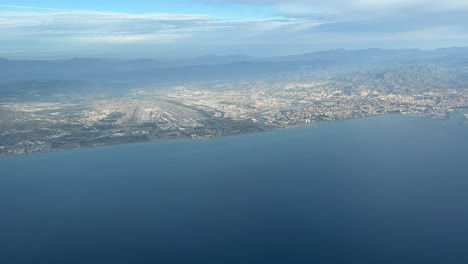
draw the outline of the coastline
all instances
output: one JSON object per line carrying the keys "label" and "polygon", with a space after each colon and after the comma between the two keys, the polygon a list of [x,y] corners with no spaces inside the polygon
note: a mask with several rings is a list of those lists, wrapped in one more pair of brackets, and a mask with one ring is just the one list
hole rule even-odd
{"label": "coastline", "polygon": [[262,131],[250,132],[231,135],[227,135],[223,134],[221,137],[209,138],[201,138],[193,139],[187,137],[171,139],[149,141],[127,142],[112,144],[108,144],[97,146],[89,146],[73,148],[53,149],[20,154],[6,154],[0,155],[0,159],[15,157],[30,156],[39,154],[86,150],[101,148],[105,148],[129,145],[139,145],[155,143],[156,144],[166,143],[183,142],[213,141],[225,138],[239,137],[257,134],[271,133],[277,131],[301,128],[308,128],[337,122],[354,120],[374,118],[394,116],[409,118],[436,120],[451,120],[451,113],[458,110],[464,111],[468,108],[461,108],[459,109],[453,109],[445,113],[445,118],[434,118],[425,114],[413,113],[388,113],[366,116],[354,117],[332,120],[321,121],[312,123],[304,123],[281,127],[274,127],[270,129]]}

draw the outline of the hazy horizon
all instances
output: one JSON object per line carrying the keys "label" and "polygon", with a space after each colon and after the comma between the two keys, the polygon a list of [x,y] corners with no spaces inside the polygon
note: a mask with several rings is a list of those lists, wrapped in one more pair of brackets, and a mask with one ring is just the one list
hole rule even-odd
{"label": "hazy horizon", "polygon": [[224,55],[241,54],[258,57],[281,56],[344,48],[349,50],[372,48],[392,49],[415,48],[426,50],[458,46],[468,46],[468,2],[459,0],[439,1],[434,0],[396,1],[353,0],[349,1],[336,0],[326,2],[314,0],[256,0],[252,1],[238,0],[209,0],[139,1],[138,5],[122,0],[106,3],[87,0],[78,2],[63,0],[51,2],[43,1],[17,0],[13,1],[0,1],[0,57],[11,59],[60,59],[77,57],[92,58],[178,58],[203,56],[209,54]]}
{"label": "hazy horizon", "polygon": [[303,55],[325,52],[343,51],[350,52],[371,50],[394,51],[415,50],[413,51],[429,52],[448,49],[468,49],[468,46],[449,46],[443,47],[429,49],[419,48],[383,48],[373,47],[352,49],[344,48],[314,50],[307,52],[296,53],[276,54],[257,56],[254,54],[237,53],[219,54],[209,53],[196,55],[182,56],[161,56],[149,57],[137,56],[115,57],[107,56],[109,57],[89,56],[72,56],[74,55],[59,57],[38,57],[30,56],[32,57],[19,58],[4,56],[0,58],[6,60],[35,60],[52,61],[56,60],[59,61],[63,60],[84,59],[111,60],[166,60],[168,61],[173,60],[184,60],[197,59],[205,57],[245,57],[253,59],[266,59],[278,57],[298,56]]}

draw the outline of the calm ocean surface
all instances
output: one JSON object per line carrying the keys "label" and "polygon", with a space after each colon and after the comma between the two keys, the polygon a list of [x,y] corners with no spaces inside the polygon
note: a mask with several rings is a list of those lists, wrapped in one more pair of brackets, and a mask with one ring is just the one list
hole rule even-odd
{"label": "calm ocean surface", "polygon": [[240,263],[408,263],[415,264],[434,263],[449,264],[468,263],[468,127],[458,116],[448,120],[430,120],[399,116],[388,116],[326,123],[313,127],[292,129],[206,141],[180,141],[129,145],[0,158],[0,264],[29,263],[87,263]]}

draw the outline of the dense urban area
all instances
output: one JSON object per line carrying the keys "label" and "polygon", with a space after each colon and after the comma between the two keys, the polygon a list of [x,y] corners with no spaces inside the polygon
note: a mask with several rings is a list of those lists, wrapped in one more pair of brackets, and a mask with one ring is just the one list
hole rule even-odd
{"label": "dense urban area", "polygon": [[[175,79],[188,78],[188,73],[193,74],[192,79],[175,82],[148,82],[119,88],[119,82],[109,82],[104,86],[94,85],[92,89],[79,87],[69,82],[25,81],[0,84],[0,155],[13,155],[47,151],[129,143],[159,141],[174,139],[213,139],[223,137],[319,123],[328,121],[391,114],[406,114],[438,119],[448,118],[448,112],[468,108],[468,63],[455,61],[456,69],[429,63],[398,64],[387,66],[365,64],[356,66],[350,70],[347,61],[341,66],[323,67],[310,64],[306,66],[283,64],[293,68],[274,72],[278,64],[269,68],[269,75],[259,75],[253,78],[249,75],[252,69],[260,72],[271,64],[225,64],[218,66],[184,68],[184,76],[179,68],[173,74]],[[235,80],[215,78],[223,75],[229,77],[237,73],[242,75]],[[207,76],[204,81],[198,77],[203,74]],[[173,72],[163,71],[166,76]],[[468,116],[465,110],[465,121]]]}
{"label": "dense urban area", "polygon": [[93,98],[55,102],[45,102],[1,103],[1,130],[0,153],[4,155],[19,154],[62,149],[67,149],[125,143],[187,138],[194,139],[211,139],[220,137],[268,130],[342,119],[372,116],[392,113],[411,114],[420,114],[432,118],[444,118],[448,112],[455,109],[468,107],[468,90],[440,89],[414,93],[410,90],[405,92],[385,92],[362,87],[354,91],[346,91],[336,81],[308,82],[284,82],[272,83],[259,81],[252,83],[219,84],[212,87],[196,86],[183,86],[162,90],[135,90],[120,98],[94,100]]}

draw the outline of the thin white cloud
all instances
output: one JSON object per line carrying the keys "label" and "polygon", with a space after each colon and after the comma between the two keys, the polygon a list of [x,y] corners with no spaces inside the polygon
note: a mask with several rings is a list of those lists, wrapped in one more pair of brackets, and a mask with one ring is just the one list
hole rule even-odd
{"label": "thin white cloud", "polygon": [[92,35],[80,36],[71,38],[71,40],[83,43],[94,44],[92,43],[111,44],[118,44],[141,43],[148,43],[148,42],[161,44],[168,43],[181,39],[184,36],[181,34],[129,34],[127,35],[123,34],[118,35]]}
{"label": "thin white cloud", "polygon": [[2,12],[0,18],[0,28],[4,34],[0,35],[0,39],[24,39],[51,40],[55,38],[60,41],[74,41],[78,40],[82,42],[93,43],[103,42],[120,44],[125,43],[154,41],[160,43],[161,41],[168,42],[192,37],[221,34],[228,32],[241,39],[247,36],[255,36],[278,30],[304,30],[319,25],[318,21],[294,19],[280,20],[264,20],[246,21],[213,19],[205,15],[189,14],[140,14],[97,12],[90,11],[68,12],[61,12],[43,13]]}
{"label": "thin white cloud", "polygon": [[142,13],[144,14],[48,9],[22,6],[17,9],[38,9],[25,11],[0,11],[0,57],[7,57],[12,50],[20,51],[24,54],[51,53],[58,51],[62,54],[68,53],[71,57],[102,52],[108,54],[126,53],[129,57],[136,52],[166,51],[175,54],[225,53],[275,54],[279,48],[286,53],[306,52],[319,49],[344,48],[427,46],[432,43],[447,43],[447,46],[458,45],[468,45],[468,1],[446,0],[446,6],[443,1],[429,0],[351,0],[347,1],[339,0],[320,1],[316,0],[220,0],[200,0],[206,2],[228,3],[269,5],[275,7],[274,19],[223,19],[201,14]]}
{"label": "thin white cloud", "polygon": [[327,9],[331,8],[340,10],[352,8],[363,9],[397,8],[418,7],[424,9],[430,9],[433,7],[440,7],[446,9],[453,9],[468,8],[468,1],[464,0],[329,0],[325,1],[321,0],[191,0],[195,2],[218,4],[256,5],[281,6],[312,7],[318,7]]}
{"label": "thin white cloud", "polygon": [[73,11],[69,9],[52,8],[44,7],[30,6],[18,5],[0,4],[0,7],[16,9],[26,9],[39,10],[56,11]]}

